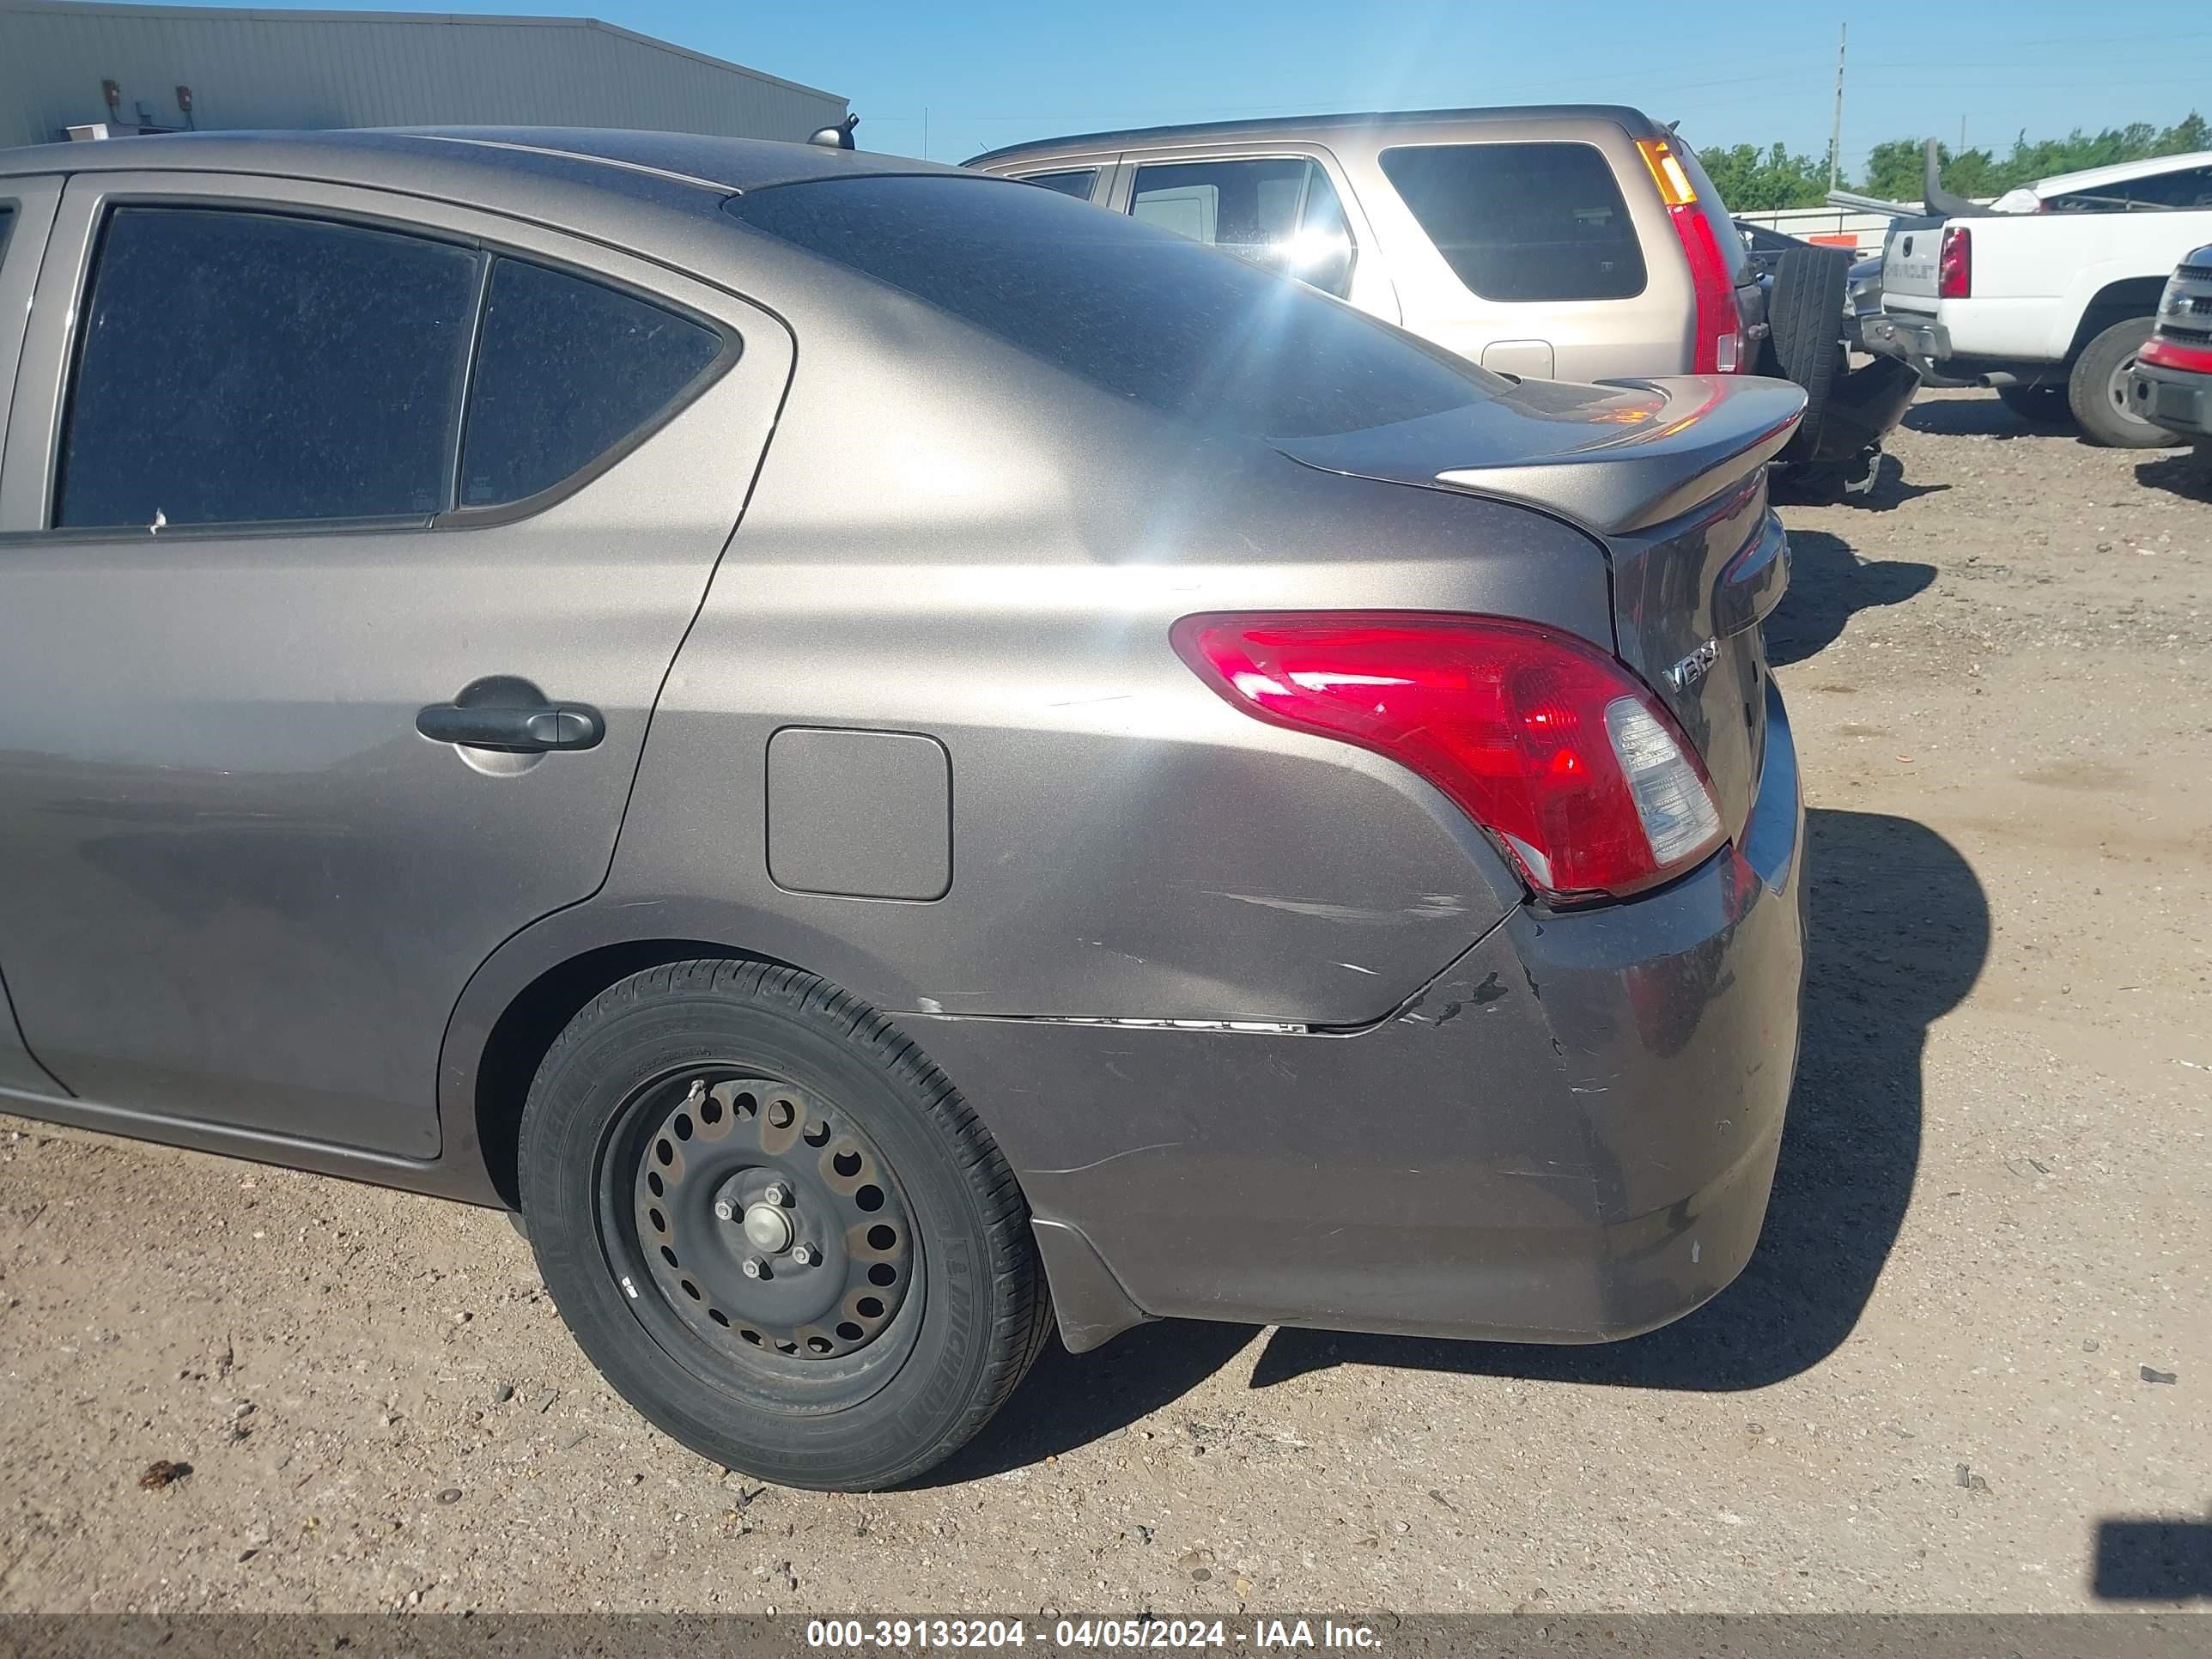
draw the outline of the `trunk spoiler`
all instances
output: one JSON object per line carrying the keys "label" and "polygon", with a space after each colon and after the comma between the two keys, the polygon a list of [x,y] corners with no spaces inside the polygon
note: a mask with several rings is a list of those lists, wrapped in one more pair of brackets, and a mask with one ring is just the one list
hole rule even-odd
{"label": "trunk spoiler", "polygon": [[1462,491],[1529,505],[1604,537],[1641,530],[1680,514],[1748,477],[1786,445],[1806,409],[1806,393],[1791,383],[1733,375],[1616,380],[1595,387],[1528,380],[1486,404],[1384,428],[1279,443],[1281,453],[1320,470],[1422,487]]}

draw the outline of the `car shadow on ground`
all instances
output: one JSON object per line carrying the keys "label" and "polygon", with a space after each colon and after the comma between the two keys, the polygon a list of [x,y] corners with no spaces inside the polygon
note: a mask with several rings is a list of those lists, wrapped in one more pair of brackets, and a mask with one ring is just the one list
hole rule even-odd
{"label": "car shadow on ground", "polygon": [[2139,484],[2166,490],[2187,500],[2212,504],[2212,444],[2193,451],[2168,453],[2138,464],[2134,470]]}
{"label": "car shadow on ground", "polygon": [[1823,495],[1799,499],[1787,474],[1774,475],[1771,486],[1772,501],[1778,507],[1805,506],[1835,506],[1859,512],[1887,513],[1922,496],[1947,491],[1954,487],[1949,483],[1907,482],[1903,464],[1894,454],[1878,457],[1875,485],[1863,495],[1846,495],[1838,500]]}
{"label": "car shadow on ground", "polygon": [[1790,529],[1791,569],[1789,586],[1778,607],[1765,624],[1766,651],[1771,665],[1784,666],[1806,660],[1835,642],[1853,615],[1863,610],[1899,604],[1918,594],[1933,582],[1937,573],[1933,565],[1905,560],[1862,562],[1846,540],[1820,530]]}
{"label": "car shadow on ground", "polygon": [[2107,1519],[2098,1523],[2092,1567],[2092,1593],[2101,1601],[2182,1602],[2212,1597],[2212,1521]]}
{"label": "car shadow on ground", "polygon": [[1900,423],[1914,431],[1943,436],[1984,436],[2003,441],[2030,440],[2075,444],[2083,441],[2071,425],[2033,425],[2011,411],[1993,392],[1974,398],[1917,402],[1908,409]]}
{"label": "car shadow on ground", "polygon": [[[1807,869],[1812,884],[1805,1019],[1798,1070],[1765,1226],[1747,1268],[1733,1286],[1684,1321],[1622,1343],[1571,1347],[1382,1337],[1285,1328],[1274,1332],[1255,1364],[1255,1389],[1342,1364],[1699,1393],[1760,1388],[1804,1371],[1835,1350],[1856,1323],[1899,1231],[1919,1161],[1923,1110],[1922,1060],[1927,1026],[1966,996],[1988,955],[1990,922],[1985,894],[1966,860],[1942,837],[1913,820],[1878,814],[1814,810],[1808,814]],[[1170,1322],[1137,1329],[1090,1356],[1070,1356],[1054,1342],[1027,1382],[976,1442],[930,1478],[930,1484],[969,1480],[1073,1449],[1115,1432],[1180,1398],[1229,1363],[1259,1334],[1252,1327]]]}

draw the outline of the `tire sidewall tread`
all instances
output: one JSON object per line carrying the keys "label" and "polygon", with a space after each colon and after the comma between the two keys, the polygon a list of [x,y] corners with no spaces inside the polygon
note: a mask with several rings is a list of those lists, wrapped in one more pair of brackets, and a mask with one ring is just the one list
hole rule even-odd
{"label": "tire sidewall tread", "polygon": [[2138,450],[2177,447],[2188,441],[2180,435],[2153,424],[2124,420],[2109,404],[2109,380],[2120,363],[2137,351],[2150,335],[2154,319],[2146,316],[2123,319],[2102,331],[2084,346],[2069,371],[2067,384],[2069,405],[2084,435],[2093,442],[2108,447]]}
{"label": "tire sidewall tread", "polygon": [[[523,1206],[541,1273],[579,1344],[612,1385],[653,1423],[702,1455],[786,1485],[872,1490],[911,1479],[957,1449],[998,1409],[1039,1352],[1052,1324],[1025,1203],[1011,1169],[951,1082],[888,1018],[815,975],[766,963],[716,958],[653,967],[607,988],[548,1048],[524,1109],[520,1168]],[[914,1347],[879,1391],[854,1405],[815,1414],[748,1407],[738,1391],[716,1389],[669,1354],[631,1312],[599,1243],[596,1203],[599,1150],[619,1105],[651,1076],[691,1060],[721,1060],[731,1043],[805,1073],[799,1085],[828,1089],[873,1138],[899,1177],[924,1254],[920,1287],[925,1297]]]}

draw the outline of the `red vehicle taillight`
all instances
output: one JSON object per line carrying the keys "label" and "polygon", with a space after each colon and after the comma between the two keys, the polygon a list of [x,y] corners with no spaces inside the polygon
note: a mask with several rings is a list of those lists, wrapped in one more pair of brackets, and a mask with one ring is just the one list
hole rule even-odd
{"label": "red vehicle taillight", "polygon": [[1704,771],[1665,709],[1620,664],[1584,642],[1528,623],[1491,618],[1402,612],[1297,612],[1192,616],[1177,623],[1171,636],[1178,654],[1235,708],[1271,723],[1364,747],[1401,763],[1436,786],[1501,846],[1534,888],[1555,899],[1626,896],[1698,864],[1723,842],[1718,811]]}
{"label": "red vehicle taillight", "polygon": [[1638,147],[1657,186],[1686,256],[1692,280],[1696,314],[1692,373],[1733,373],[1748,368],[1748,357],[1732,276],[1713,227],[1700,207],[1696,187],[1665,139],[1638,140]]}
{"label": "red vehicle taillight", "polygon": [[1952,226],[1944,229],[1940,251],[1938,276],[1938,297],[1942,299],[1963,299],[1972,297],[1972,246],[1970,231],[1964,226]]}

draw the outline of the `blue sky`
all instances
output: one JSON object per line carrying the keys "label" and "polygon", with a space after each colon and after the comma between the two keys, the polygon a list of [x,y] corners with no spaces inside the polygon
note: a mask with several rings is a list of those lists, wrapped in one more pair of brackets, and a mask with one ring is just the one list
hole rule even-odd
{"label": "blue sky", "polygon": [[1824,155],[1829,131],[1838,19],[1850,21],[1843,147],[1845,170],[1855,173],[1876,141],[1932,134],[2003,150],[2024,126],[2032,138],[2142,119],[2167,125],[2196,105],[2212,116],[2212,12],[2187,7],[2088,6],[2069,0],[1856,0],[1826,9],[1777,0],[1656,0],[1499,4],[1397,0],[1387,6],[1300,0],[1117,0],[1113,3],[936,4],[926,0],[826,0],[774,5],[708,0],[384,0],[373,9],[587,15],[848,96],[860,116],[863,147],[920,155],[935,159],[953,161],[995,145],[1098,127],[1375,107],[1414,107],[1583,99],[1635,103],[1704,146],[1782,139],[1794,149]]}

